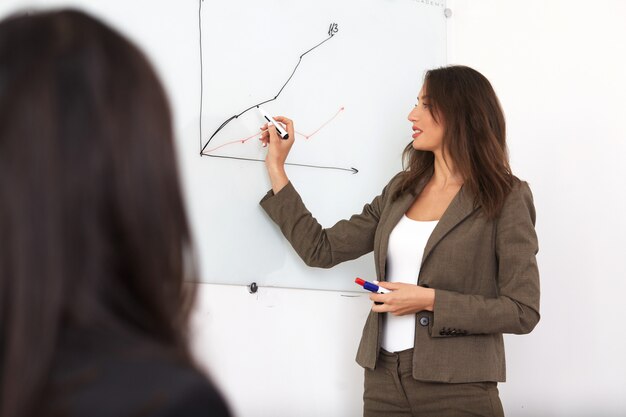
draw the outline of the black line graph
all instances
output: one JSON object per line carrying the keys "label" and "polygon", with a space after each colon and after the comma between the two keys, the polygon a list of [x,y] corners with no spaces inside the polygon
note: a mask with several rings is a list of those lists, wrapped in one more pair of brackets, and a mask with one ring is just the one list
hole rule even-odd
{"label": "black line graph", "polygon": [[[300,55],[298,61],[290,75],[278,92],[274,97],[254,104],[248,107],[244,110],[226,119],[210,136],[206,142],[203,141],[203,137],[202,121],[204,106],[204,79],[202,33],[202,6],[205,0],[199,0],[198,18],[199,22],[199,30],[200,40],[199,44],[200,52],[200,116],[199,120],[200,144],[200,156],[206,156],[214,158],[232,159],[237,160],[257,162],[265,162],[261,159],[247,158],[223,155],[217,155],[209,152],[205,152],[208,146],[217,134],[231,122],[256,107],[276,100],[291,80],[296,72],[302,61],[303,57],[333,38],[338,32],[339,28],[337,23],[331,23],[327,32],[328,36],[320,42]],[[335,170],[351,172],[354,174],[358,173],[358,169],[351,167],[350,168],[309,164],[303,164],[286,162],[287,165],[323,169]]]}

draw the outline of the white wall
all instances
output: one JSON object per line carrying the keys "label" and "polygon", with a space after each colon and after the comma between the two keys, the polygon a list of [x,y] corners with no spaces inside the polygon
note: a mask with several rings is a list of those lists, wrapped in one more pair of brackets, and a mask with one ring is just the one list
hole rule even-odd
{"label": "white wall", "polygon": [[[508,383],[499,385],[507,416],[599,416],[626,415],[626,343],[624,335],[626,276],[625,250],[626,130],[621,113],[625,111],[626,2],[617,1],[515,1],[457,0],[448,4],[453,10],[449,53],[451,62],[471,65],[486,75],[495,86],[507,115],[512,166],[517,175],[529,181],[535,195],[540,243],[539,263],[542,276],[542,320],[532,335],[507,337]],[[244,287],[199,285],[199,305],[195,319],[197,352],[202,362],[208,364],[239,416],[358,416],[361,412],[362,373],[353,360],[363,323],[369,307],[366,297],[348,298],[337,292],[273,289],[261,289],[257,295],[249,295]]]}
{"label": "white wall", "polygon": [[193,323],[196,353],[200,362],[206,364],[215,380],[222,388],[237,416],[246,417],[320,417],[360,416],[362,412],[363,371],[354,360],[363,325],[370,308],[369,299],[361,294],[326,291],[262,288],[255,294],[250,294],[244,286],[198,284],[198,305]]}
{"label": "white wall", "polygon": [[626,415],[626,340],[622,330],[626,309],[623,301],[626,288],[626,267],[624,261],[626,229],[624,192],[626,188],[626,128],[624,124],[626,57],[626,1],[528,1],[520,2],[458,0],[453,3],[453,40],[449,53],[450,62],[470,65],[484,73],[494,84],[507,116],[512,165],[517,175],[529,181],[534,192],[538,216],[537,229],[540,241],[539,265],[542,276],[542,320],[530,336],[508,338],[508,383],[502,385],[501,392],[509,415],[548,416],[591,416]]}

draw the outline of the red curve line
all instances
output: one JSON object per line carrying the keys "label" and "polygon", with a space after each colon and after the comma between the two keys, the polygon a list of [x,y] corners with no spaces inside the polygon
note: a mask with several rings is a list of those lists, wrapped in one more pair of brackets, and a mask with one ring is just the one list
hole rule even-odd
{"label": "red curve line", "polygon": [[223,144],[214,148],[207,150],[203,153],[208,154],[209,154],[221,148],[238,143],[242,144],[253,138],[259,136],[260,138],[260,131],[250,136],[242,139],[230,141]]}
{"label": "red curve line", "polygon": [[[206,150],[203,154],[207,155],[220,149],[227,146],[233,145],[239,143],[243,144],[252,139],[256,137],[260,138],[261,130],[252,135],[245,138],[235,140],[224,143],[214,148]],[[305,139],[309,139],[316,134],[330,123],[336,118],[337,118],[342,111],[344,111],[344,107],[341,107],[332,117],[311,133],[307,134],[296,131],[295,133],[305,138]]]}
{"label": "red curve line", "polygon": [[330,123],[343,111],[344,111],[344,107],[341,107],[336,113],[336,114],[317,129],[311,133],[307,135],[299,132],[295,132],[298,134],[302,136],[306,139],[309,139]]}

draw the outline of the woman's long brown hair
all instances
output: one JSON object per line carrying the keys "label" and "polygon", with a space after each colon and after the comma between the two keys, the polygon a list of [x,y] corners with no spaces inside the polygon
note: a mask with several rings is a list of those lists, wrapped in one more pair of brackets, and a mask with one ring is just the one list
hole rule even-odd
{"label": "woman's long brown hair", "polygon": [[[498,99],[489,81],[477,71],[465,66],[448,66],[427,71],[424,80],[424,94],[428,96],[431,114],[436,121],[443,123],[444,128],[443,147],[464,180],[464,185],[475,197],[475,202],[490,219],[498,215],[515,181],[510,168],[506,143],[506,133],[505,118]],[[434,157],[432,152],[414,150],[411,142],[406,147],[403,154],[405,172],[397,193],[413,192],[418,183],[426,178],[433,171]]]}
{"label": "woman's long brown hair", "polygon": [[178,179],[170,111],[162,85],[144,55],[120,34],[79,11],[60,11],[10,17],[0,23],[0,414],[4,417],[24,417],[36,414],[60,337],[66,329],[98,325],[147,338],[183,360],[190,361],[186,333],[191,295],[184,287],[184,276],[196,274],[190,257],[191,240]]}

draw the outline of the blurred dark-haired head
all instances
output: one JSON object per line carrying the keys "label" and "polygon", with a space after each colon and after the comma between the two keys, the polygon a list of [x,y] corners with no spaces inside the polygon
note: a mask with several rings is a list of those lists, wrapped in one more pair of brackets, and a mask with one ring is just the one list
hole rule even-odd
{"label": "blurred dark-haired head", "polygon": [[10,17],[0,23],[0,318],[0,416],[28,416],[31,400],[42,390],[58,339],[66,328],[86,326],[106,326],[140,334],[172,349],[183,357],[187,355],[186,328],[190,296],[183,288],[184,274],[194,274],[190,237],[178,180],[170,113],[164,91],[152,68],[142,53],[121,35],[81,12],[63,11]]}

